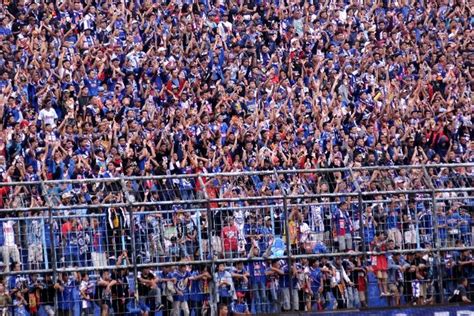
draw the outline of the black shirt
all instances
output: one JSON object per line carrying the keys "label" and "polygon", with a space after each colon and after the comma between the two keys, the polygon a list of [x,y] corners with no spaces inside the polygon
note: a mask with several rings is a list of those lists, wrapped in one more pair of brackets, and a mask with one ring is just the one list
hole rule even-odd
{"label": "black shirt", "polygon": [[449,302],[452,303],[458,303],[462,302],[462,297],[467,297],[467,292],[464,286],[463,285],[459,285],[455,290],[453,293],[453,295],[449,298]]}
{"label": "black shirt", "polygon": [[[139,281],[138,284],[138,294],[141,296],[147,297],[149,293],[150,289],[151,288],[147,285],[146,285]],[[151,280],[155,279],[155,276],[150,272],[147,274],[146,275],[142,273],[140,279],[145,280]]]}

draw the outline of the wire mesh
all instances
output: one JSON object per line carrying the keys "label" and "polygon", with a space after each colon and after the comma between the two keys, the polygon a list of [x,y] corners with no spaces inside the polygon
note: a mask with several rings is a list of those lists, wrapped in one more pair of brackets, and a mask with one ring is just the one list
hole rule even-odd
{"label": "wire mesh", "polygon": [[0,183],[1,265],[0,308],[12,313],[86,315],[120,315],[158,311],[167,315],[214,315],[220,306],[225,305],[234,313],[278,313],[289,310],[308,311],[386,306],[434,304],[449,301],[464,276],[468,278],[467,295],[473,298],[472,264],[472,166],[446,166],[419,167],[365,168],[250,172],[152,177],[133,177],[14,183]]}

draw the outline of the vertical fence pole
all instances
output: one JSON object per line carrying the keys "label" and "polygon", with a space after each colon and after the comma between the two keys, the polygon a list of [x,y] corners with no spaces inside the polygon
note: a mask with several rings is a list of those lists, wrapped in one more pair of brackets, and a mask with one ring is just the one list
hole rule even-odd
{"label": "vertical fence pole", "polygon": [[127,203],[126,207],[130,217],[130,221],[131,247],[131,253],[129,257],[133,266],[133,275],[135,287],[134,292],[136,301],[140,300],[139,299],[138,286],[138,271],[136,259],[136,231],[134,215],[133,208],[133,200],[132,200],[128,189],[125,180],[121,178],[120,182],[122,189],[124,193],[125,203]]}
{"label": "vertical fence pole", "polygon": [[[210,256],[211,264],[211,274],[213,277],[216,270],[214,250],[213,249],[212,242],[215,232],[213,217],[210,201],[206,188],[206,185],[201,176],[198,176],[198,180],[202,189],[202,193],[206,202],[207,224],[208,222],[208,255]],[[217,315],[217,287],[214,281],[214,285],[210,287],[210,307],[211,315]],[[202,240],[201,236],[199,236],[199,240]]]}
{"label": "vertical fence pole", "polygon": [[363,201],[362,192],[359,184],[355,178],[353,172],[352,168],[349,169],[349,170],[352,180],[354,186],[356,191],[358,194],[358,209],[359,215],[358,213],[359,219],[359,232],[361,245],[360,246],[360,251],[364,253],[364,257],[365,259],[365,254],[367,250],[365,246],[366,245],[364,233],[364,227],[363,220],[364,212]]}
{"label": "vertical fence pole", "polygon": [[284,224],[285,236],[286,248],[287,256],[286,256],[288,268],[289,278],[289,288],[290,302],[291,310],[295,310],[299,306],[294,306],[294,299],[293,301],[294,292],[292,276],[292,265],[291,242],[289,224],[289,219],[288,200],[287,193],[284,191],[280,181],[278,173],[276,169],[274,169],[274,175],[276,178],[276,182],[283,196],[283,204]]}
{"label": "vertical fence pole", "polygon": [[440,293],[440,301],[442,305],[445,300],[444,296],[443,271],[443,266],[444,261],[441,257],[441,249],[440,251],[441,246],[439,238],[438,216],[437,211],[437,202],[436,197],[435,188],[428,173],[426,169],[426,165],[423,165],[423,172],[425,180],[428,186],[431,190],[432,215],[432,219],[434,223],[433,241],[435,242],[436,254],[434,258],[434,264],[436,265],[438,273],[438,285]]}
{"label": "vertical fence pole", "polygon": [[290,282],[289,283],[290,302],[291,310],[295,310],[298,306],[294,306],[294,302],[293,298],[294,294],[294,291],[291,273],[292,269],[292,262],[291,245],[289,225],[289,215],[288,204],[287,199],[288,201],[287,195],[286,193],[282,191],[283,195],[283,212],[285,215],[285,223],[284,221],[285,230],[287,254],[287,261],[289,277]]}
{"label": "vertical fence pole", "polygon": [[[50,240],[51,254],[51,263],[53,274],[53,284],[58,281],[57,264],[57,257],[55,241],[54,235],[53,214],[53,204],[50,198],[45,185],[41,179],[41,188],[42,194],[45,198],[46,204],[48,208],[49,235]],[[58,311],[58,304],[57,295],[54,295],[54,311]]]}

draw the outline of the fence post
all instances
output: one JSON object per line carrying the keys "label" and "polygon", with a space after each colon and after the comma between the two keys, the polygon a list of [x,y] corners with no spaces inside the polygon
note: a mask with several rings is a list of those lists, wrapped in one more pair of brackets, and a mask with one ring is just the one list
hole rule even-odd
{"label": "fence post", "polygon": [[[203,180],[201,175],[199,175],[198,179],[201,189],[202,187],[202,192],[206,201],[206,208],[208,228],[208,255],[210,256],[211,264],[211,272],[212,278],[214,281],[214,274],[216,270],[214,251],[212,245],[212,240],[215,233],[215,230],[210,201],[206,188],[206,185]],[[210,307],[211,315],[217,315],[217,289],[215,281],[213,285],[210,289]],[[199,240],[203,240],[201,236],[199,236]]]}
{"label": "fence post", "polygon": [[276,178],[276,182],[282,193],[283,197],[283,204],[284,224],[285,236],[286,248],[287,256],[286,256],[288,268],[289,280],[289,286],[290,302],[291,310],[295,310],[299,306],[294,306],[293,295],[294,295],[293,291],[294,291],[293,285],[292,270],[292,264],[291,243],[289,225],[289,219],[288,200],[287,193],[283,189],[281,185],[281,181],[279,179],[279,175],[276,169],[274,169],[274,175]]}
{"label": "fence post", "polygon": [[134,292],[136,301],[140,300],[139,299],[138,286],[138,271],[136,259],[136,232],[135,221],[133,211],[133,202],[126,184],[125,180],[121,177],[120,182],[124,195],[127,210],[129,214],[130,218],[131,248],[131,253],[129,258],[131,259],[131,263],[133,267],[133,275],[135,287]]}
{"label": "fence post", "polygon": [[[49,234],[51,250],[51,262],[53,274],[53,285],[58,281],[57,264],[57,257],[55,241],[54,235],[53,214],[53,204],[50,198],[43,180],[40,180],[40,184],[43,197],[44,196],[48,210]],[[54,311],[58,311],[58,304],[57,295],[54,295]],[[46,249],[46,245],[45,246]]]}
{"label": "fence post", "polygon": [[434,227],[433,240],[435,244],[436,251],[435,262],[434,264],[437,266],[438,276],[438,280],[440,295],[440,303],[443,304],[445,300],[444,296],[443,273],[442,265],[444,260],[441,259],[441,247],[440,240],[438,240],[439,234],[438,222],[437,207],[436,195],[435,188],[428,173],[426,169],[426,165],[423,165],[423,172],[425,180],[428,186],[431,190],[431,194],[432,212],[433,214],[432,219],[434,222]]}
{"label": "fence post", "polygon": [[359,215],[358,213],[359,219],[359,231],[361,246],[360,251],[365,254],[364,255],[364,259],[365,261],[366,254],[367,248],[366,250],[366,245],[364,233],[364,226],[363,221],[364,211],[362,193],[361,189],[357,181],[354,176],[352,168],[349,168],[349,170],[352,180],[353,183],[357,193],[358,193],[358,202],[359,208],[358,206]]}

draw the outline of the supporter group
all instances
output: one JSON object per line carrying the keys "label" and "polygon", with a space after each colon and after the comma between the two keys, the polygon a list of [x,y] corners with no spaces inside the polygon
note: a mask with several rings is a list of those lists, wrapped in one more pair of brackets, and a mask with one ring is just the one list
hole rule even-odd
{"label": "supporter group", "polygon": [[[464,0],[335,0],[317,1],[279,0],[66,0],[58,1],[3,0],[0,9],[0,235],[1,264],[0,315],[237,315],[409,305],[430,305],[443,302],[470,303],[474,296],[472,196],[474,170],[472,130],[473,22],[470,4]],[[294,172],[318,168],[317,172]]]}

